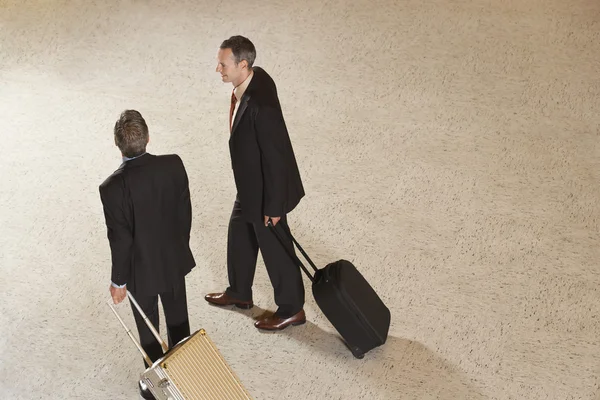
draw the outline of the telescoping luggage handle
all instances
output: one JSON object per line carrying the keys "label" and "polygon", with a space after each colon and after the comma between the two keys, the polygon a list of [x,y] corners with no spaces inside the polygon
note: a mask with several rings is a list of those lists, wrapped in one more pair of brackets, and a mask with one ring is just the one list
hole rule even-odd
{"label": "telescoping luggage handle", "polygon": [[[143,318],[146,324],[162,347],[163,353],[166,353],[169,349],[167,344],[161,337],[147,317],[131,293],[127,290],[127,295],[138,311]],[[153,363],[138,341],[136,340],[131,331],[127,326],[110,301],[106,304],[108,304],[121,323],[124,328],[129,336],[143,356],[146,362],[151,366]]]}
{"label": "telescoping luggage handle", "polygon": [[[314,273],[312,275],[296,255],[291,252],[285,245],[283,239],[270,218],[268,219],[268,225],[274,233],[278,239],[282,246],[290,257],[299,265],[313,283],[315,280]],[[317,273],[318,269],[300,245],[295,239],[291,233],[288,225],[287,230],[283,229],[295,245],[306,259],[311,266]],[[284,222],[280,220],[279,224],[284,224]]]}

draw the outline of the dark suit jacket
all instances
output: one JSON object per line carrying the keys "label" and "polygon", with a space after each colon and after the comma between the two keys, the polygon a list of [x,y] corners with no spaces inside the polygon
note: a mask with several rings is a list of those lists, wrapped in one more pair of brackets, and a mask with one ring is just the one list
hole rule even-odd
{"label": "dark suit jacket", "polygon": [[305,194],[297,164],[278,98],[276,86],[271,77],[260,67],[255,67],[253,77],[241,100],[232,128],[229,145],[234,177],[242,210],[242,218],[248,221],[255,222],[263,221],[264,215],[275,217],[285,215],[294,209]]}
{"label": "dark suit jacket", "polygon": [[129,290],[147,295],[157,294],[172,289],[196,265],[189,246],[192,215],[187,173],[179,156],[175,155],[157,156],[146,154],[126,162],[101,184],[99,189],[104,211],[112,259],[112,281],[119,285],[126,284]]}

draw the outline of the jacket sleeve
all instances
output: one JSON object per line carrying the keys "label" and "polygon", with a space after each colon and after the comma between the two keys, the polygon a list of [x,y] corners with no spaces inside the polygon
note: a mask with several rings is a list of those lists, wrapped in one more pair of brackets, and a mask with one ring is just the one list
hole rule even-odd
{"label": "jacket sleeve", "polygon": [[[129,207],[126,201],[124,186],[118,182],[112,182],[108,185],[103,185],[99,188],[107,229],[107,236],[110,244],[112,265],[111,279],[113,283],[120,286],[128,283],[131,271],[133,236],[128,216],[129,211]],[[117,179],[122,180],[119,176]]]}
{"label": "jacket sleeve", "polygon": [[183,179],[182,182],[183,182],[182,189],[179,202],[180,220],[180,225],[182,228],[182,233],[185,238],[189,241],[190,237],[192,221],[192,209],[190,192],[189,187],[189,180],[183,162],[179,156],[177,156],[180,166]]}
{"label": "jacket sleeve", "polygon": [[285,199],[287,188],[287,164],[285,159],[286,155],[285,151],[288,135],[283,116],[280,109],[271,106],[259,109],[256,116],[255,123],[257,138],[261,153],[261,157],[263,180],[263,212],[267,215],[273,217],[278,217],[283,216]]}

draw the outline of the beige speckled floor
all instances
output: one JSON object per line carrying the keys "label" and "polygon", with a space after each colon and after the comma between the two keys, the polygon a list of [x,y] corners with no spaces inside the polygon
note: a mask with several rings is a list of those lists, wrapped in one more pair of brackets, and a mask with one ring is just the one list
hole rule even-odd
{"label": "beige speckled floor", "polygon": [[[188,278],[192,326],[205,327],[255,399],[599,399],[600,355],[599,193],[600,171],[600,3],[594,0],[315,1],[289,3],[285,1],[18,1],[0,0],[0,381],[2,399],[134,399],[141,358],[108,308],[109,253],[97,187],[119,164],[119,155],[112,143],[112,125],[122,109],[135,107],[145,115],[151,130],[151,153],[180,153],[190,173],[194,210],[192,246],[199,266]],[[239,33],[249,36],[258,47],[258,63],[275,77],[308,195],[289,219],[298,238],[319,265],[342,257],[353,260],[385,300],[393,314],[389,342],[360,361],[352,358],[309,295],[306,309],[310,323],[278,334],[260,334],[250,318],[274,306],[264,266],[258,268],[255,291],[259,309],[240,313],[208,307],[202,298],[205,292],[225,288],[226,226],[235,193],[227,154],[227,115],[230,87],[222,84],[214,71],[216,50],[223,38]],[[119,307],[132,324],[128,307]]]}

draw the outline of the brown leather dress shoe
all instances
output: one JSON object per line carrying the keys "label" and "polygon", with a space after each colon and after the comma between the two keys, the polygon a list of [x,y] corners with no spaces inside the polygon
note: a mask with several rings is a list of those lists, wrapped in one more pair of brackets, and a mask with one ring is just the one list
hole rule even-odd
{"label": "brown leather dress shoe", "polygon": [[226,306],[233,305],[239,308],[244,309],[249,309],[253,307],[253,301],[244,301],[238,300],[229,296],[224,292],[221,293],[211,293],[206,295],[205,298],[206,301],[214,305],[221,306]]}
{"label": "brown leather dress shoe", "polygon": [[255,322],[255,327],[259,329],[266,330],[281,330],[291,325],[295,326],[303,324],[306,322],[306,318],[304,310],[302,310],[294,315],[288,318],[283,318],[275,314]]}

